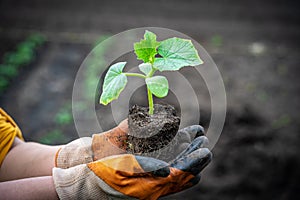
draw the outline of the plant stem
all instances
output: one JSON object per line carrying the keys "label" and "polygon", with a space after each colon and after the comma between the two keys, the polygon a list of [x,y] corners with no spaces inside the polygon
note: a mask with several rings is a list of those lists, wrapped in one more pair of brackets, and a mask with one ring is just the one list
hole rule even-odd
{"label": "plant stem", "polygon": [[151,92],[147,86],[148,97],[149,107],[149,114],[152,115],[154,110],[153,101],[153,97]]}
{"label": "plant stem", "polygon": [[[132,76],[137,77],[144,78],[144,79],[152,77],[156,70],[152,65],[152,68],[149,74],[147,75],[149,76],[142,75],[144,74],[134,73],[123,73],[127,76]],[[149,107],[149,113],[151,116],[154,112],[153,96],[151,92],[147,86],[148,99]]]}
{"label": "plant stem", "polygon": [[[148,96],[149,108],[149,113],[151,116],[154,112],[153,97],[153,96],[149,88],[147,87]],[[152,67],[150,72],[147,77],[148,78],[152,77],[154,74],[156,70],[153,66],[153,62],[151,65]]]}
{"label": "plant stem", "polygon": [[148,76],[146,77],[152,77],[156,70],[152,65],[152,68]]}
{"label": "plant stem", "polygon": [[145,75],[137,73],[123,73],[127,76],[132,76],[136,77],[145,78],[143,79],[147,78]]}

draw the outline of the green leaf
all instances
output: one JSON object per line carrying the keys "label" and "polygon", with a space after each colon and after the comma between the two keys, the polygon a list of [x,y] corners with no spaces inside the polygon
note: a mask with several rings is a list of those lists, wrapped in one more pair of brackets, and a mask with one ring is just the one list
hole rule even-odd
{"label": "green leaf", "polygon": [[155,58],[154,65],[155,68],[161,71],[174,71],[186,66],[196,66],[200,64],[203,64],[203,62],[200,58],[197,51],[190,40],[178,38],[174,37],[174,38],[167,39],[161,42],[158,48],[158,53],[163,57],[161,58]]}
{"label": "green leaf", "polygon": [[112,101],[112,100],[117,99],[122,90],[124,89],[127,83],[127,79],[126,75],[122,73],[124,66],[125,68],[126,62],[120,62],[111,66],[108,71],[105,77],[103,85],[103,91],[100,98],[100,102],[101,104],[106,105]]}
{"label": "green leaf", "polygon": [[156,41],[156,35],[153,33],[149,31],[146,31],[144,35],[144,39],[140,40],[140,42],[134,43],[134,50],[136,55],[139,60],[143,60],[146,64],[148,62],[153,63],[155,58],[155,56],[157,53],[157,47],[159,46],[159,42]]}
{"label": "green leaf", "polygon": [[139,65],[139,67],[140,71],[141,71],[147,76],[148,76],[152,69],[152,65],[149,63],[143,63]]}
{"label": "green leaf", "polygon": [[167,96],[169,88],[168,84],[168,80],[163,76],[152,76],[154,77],[146,78],[145,82],[146,81],[147,86],[151,92],[153,94],[157,97],[161,98]]}

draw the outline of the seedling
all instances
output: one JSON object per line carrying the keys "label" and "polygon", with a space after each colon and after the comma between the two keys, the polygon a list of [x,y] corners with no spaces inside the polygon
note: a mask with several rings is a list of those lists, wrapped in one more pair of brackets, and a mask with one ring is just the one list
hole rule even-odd
{"label": "seedling", "polygon": [[158,42],[155,34],[147,30],[144,35],[144,39],[140,40],[140,42],[134,43],[134,51],[138,60],[144,61],[139,66],[139,68],[142,73],[132,73],[122,72],[127,62],[119,62],[114,64],[109,68],[104,80],[103,87],[103,91],[100,98],[100,104],[106,105],[118,98],[120,94],[127,84],[127,76],[132,76],[145,79],[147,89],[149,108],[149,115],[153,114],[154,109],[153,100],[153,95],[159,98],[167,97],[169,87],[167,78],[159,75],[155,76],[154,75],[157,70],[161,71],[176,71],[186,66],[196,66],[204,63],[200,58],[197,51],[191,41],[192,40],[183,39],[175,37]]}

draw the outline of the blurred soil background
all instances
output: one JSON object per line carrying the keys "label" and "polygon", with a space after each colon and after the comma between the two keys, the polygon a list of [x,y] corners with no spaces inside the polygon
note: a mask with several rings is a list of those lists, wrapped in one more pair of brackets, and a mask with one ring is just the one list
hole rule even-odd
{"label": "blurred soil background", "polygon": [[[73,121],[71,109],[72,88],[78,68],[94,45],[108,36],[133,28],[151,26],[170,28],[187,34],[203,45],[218,66],[223,78],[227,94],[227,117],[222,134],[213,151],[214,157],[212,163],[204,170],[200,184],[189,190],[162,199],[235,199],[239,200],[258,199],[299,199],[300,195],[300,161],[299,157],[300,139],[300,92],[299,71],[300,58],[299,51],[300,27],[299,2],[295,0],[260,0],[248,1],[232,0],[228,1],[220,0],[209,1],[195,0],[128,1],[30,0],[25,1],[9,0],[0,0],[0,105],[13,116],[23,131],[26,140],[50,144],[62,144],[78,138]],[[201,104],[201,119],[199,123],[207,128],[209,124],[210,109],[205,100]],[[114,126],[108,122],[107,128]],[[103,111],[102,116],[107,115]]]}

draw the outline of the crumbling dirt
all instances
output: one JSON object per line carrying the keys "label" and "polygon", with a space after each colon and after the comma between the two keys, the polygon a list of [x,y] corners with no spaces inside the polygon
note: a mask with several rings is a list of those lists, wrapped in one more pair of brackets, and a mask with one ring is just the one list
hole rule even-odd
{"label": "crumbling dirt", "polygon": [[154,104],[154,111],[153,115],[148,115],[149,108],[135,105],[129,110],[128,121],[129,127],[128,146],[128,150],[133,153],[146,153],[155,151],[161,149],[167,145],[175,136],[178,130],[180,122],[180,118],[176,114],[175,108],[169,105]]}

